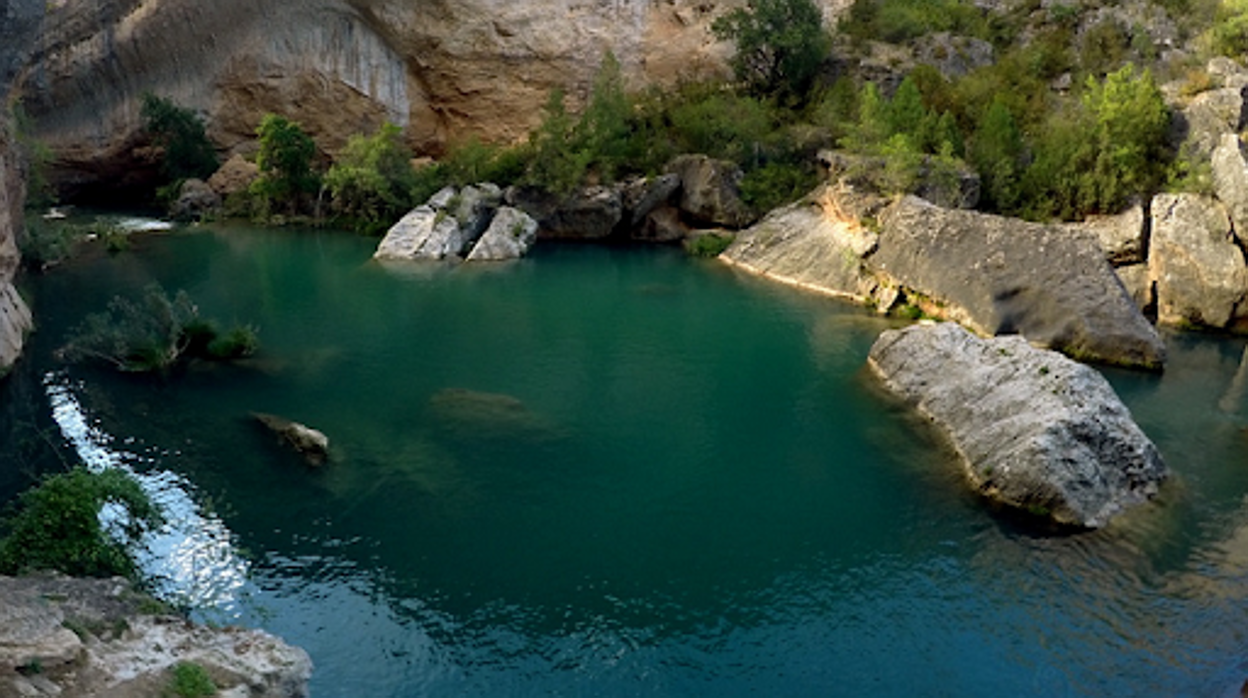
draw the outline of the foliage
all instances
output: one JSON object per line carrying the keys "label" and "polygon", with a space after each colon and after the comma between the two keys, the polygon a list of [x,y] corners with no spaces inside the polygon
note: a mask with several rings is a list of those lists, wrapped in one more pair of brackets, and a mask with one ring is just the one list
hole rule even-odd
{"label": "foliage", "polygon": [[688,240],[684,244],[686,252],[694,257],[712,258],[720,255],[734,242],[734,236],[727,233],[712,232],[699,235]]}
{"label": "foliage", "polygon": [[177,105],[171,100],[159,97],[149,92],[143,94],[141,102],[141,113],[146,131],[151,135],[153,142],[163,150],[161,169],[167,181],[176,182],[192,178],[206,179],[217,170],[219,163],[215,149],[206,134],[204,121],[192,110]]}
{"label": "foliage", "polygon": [[756,98],[718,90],[670,105],[670,134],[676,151],[700,153],[716,158],[731,160],[740,164],[748,164],[777,131],[777,122],[772,105]]}
{"label": "foliage", "polygon": [[46,220],[37,216],[27,216],[23,233],[18,239],[23,265],[32,270],[42,270],[61,262],[70,255],[73,245],[82,235],[70,224],[54,220]]}
{"label": "foliage", "polygon": [[208,698],[217,694],[218,688],[204,667],[196,663],[190,662],[181,662],[173,667],[173,676],[165,695],[180,698]]}
{"label": "foliage", "polygon": [[980,172],[982,200],[986,207],[1001,211],[1016,211],[1020,195],[1018,177],[1024,165],[1025,146],[1022,135],[1009,109],[1002,99],[994,99],[982,118],[976,131],[968,154],[969,162]]}
{"label": "foliage", "polygon": [[192,358],[228,360],[253,354],[258,345],[255,329],[249,326],[235,327],[222,336],[213,322],[200,319],[196,307],[183,290],[170,299],[157,283],[147,286],[138,302],[119,296],[113,298],[106,312],[89,315],[71,334],[71,338],[58,353],[68,361],[95,360],[127,372],[166,371],[181,360]]}
{"label": "foliage", "polygon": [[[4,521],[5,538],[0,539],[0,573],[12,575],[30,570],[50,569],[77,576],[105,577],[119,575],[133,578],[137,572],[134,559],[127,551],[124,543],[135,541],[145,528],[161,525],[160,514],[133,478],[123,471],[112,468],[95,474],[81,466],[67,472],[47,477],[37,486],[18,496],[15,509]],[[112,540],[102,528],[98,514],[106,504],[119,507],[127,513],[119,529],[125,541]]]}
{"label": "foliage", "polygon": [[774,96],[797,102],[805,101],[831,48],[831,41],[823,26],[821,11],[811,0],[747,0],[747,7],[735,9],[716,19],[711,30],[718,39],[735,41],[737,50],[730,62],[737,78],[754,94]]}
{"label": "foliage", "polygon": [[331,197],[331,204],[336,214],[351,220],[358,231],[368,233],[377,231],[403,215],[412,205],[411,195],[416,182],[416,176],[411,164],[411,151],[402,141],[401,128],[387,122],[372,136],[354,135],[350,137],[344,151],[325,175],[324,184]]}
{"label": "foliage", "polygon": [[1232,57],[1241,57],[1248,52],[1248,0],[1223,0],[1218,4],[1212,26],[1200,37],[1205,51],[1210,54]]}
{"label": "foliage", "polygon": [[857,0],[840,22],[839,33],[857,40],[875,40],[893,43],[905,43],[924,35],[939,32],[948,32],[990,40],[997,37],[999,29],[993,26],[991,19],[970,1],[963,0]]}
{"label": "foliage", "polygon": [[260,172],[259,177],[251,186],[251,193],[258,201],[263,214],[271,213],[275,204],[283,204],[289,213],[297,212],[303,199],[316,191],[319,185],[317,177],[311,168],[316,152],[315,144],[298,123],[275,114],[269,113],[264,116],[257,130],[259,146],[256,162]]}
{"label": "foliage", "polygon": [[530,137],[532,156],[523,182],[557,193],[568,193],[583,182],[593,154],[579,147],[574,138],[574,120],[565,108],[563,91],[556,89],[550,95],[544,107],[544,116],[542,122]]}
{"label": "foliage", "polygon": [[812,166],[791,162],[778,161],[769,163],[747,173],[740,183],[741,200],[757,212],[764,212],[793,201],[806,194],[818,184],[818,176]]}

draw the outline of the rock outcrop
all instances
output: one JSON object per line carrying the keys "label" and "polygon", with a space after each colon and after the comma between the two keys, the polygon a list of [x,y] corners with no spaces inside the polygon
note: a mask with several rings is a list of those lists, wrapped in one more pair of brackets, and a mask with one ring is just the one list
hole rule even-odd
{"label": "rock outcrop", "polygon": [[262,631],[196,626],[179,617],[144,612],[161,605],[133,590],[126,580],[77,579],[60,576],[0,578],[0,696],[56,696],[76,698],[171,695],[173,667],[181,663],[194,663],[204,669],[224,696],[244,695],[259,698],[305,698],[312,665],[306,652]]}
{"label": "rock outcrop", "polygon": [[1243,329],[1248,320],[1248,269],[1243,252],[1235,242],[1230,216],[1220,201],[1205,196],[1192,194],[1165,194],[1155,197],[1152,206],[1152,229],[1149,277],[1156,291],[1158,322],[1181,326],[1200,326],[1229,330]]}
{"label": "rock outcrop", "polygon": [[1103,527],[1117,514],[1155,495],[1168,472],[1155,446],[1137,426],[1106,380],[1095,370],[1054,352],[1035,348],[1018,336],[981,339],[954,323],[943,323],[883,332],[870,351],[869,365],[889,390],[931,420],[947,438],[959,455],[967,478],[979,492],[1006,505],[1048,517],[1059,524],[1090,528]]}
{"label": "rock outcrop", "polygon": [[[740,234],[721,257],[730,263],[795,284],[873,304],[882,312],[890,310],[903,295],[929,315],[958,321],[984,335],[1019,333],[1030,340],[1080,359],[1159,370],[1166,359],[1164,344],[1111,268],[1097,238],[1090,232],[959,210],[943,209],[911,195],[882,208],[882,199],[855,194],[851,188],[828,186],[815,191],[805,202],[779,210]],[[867,228],[862,221],[879,220],[876,229]]]}
{"label": "rock outcrop", "polygon": [[[26,335],[33,327],[30,311],[13,285],[20,258],[15,241],[22,228],[22,211],[25,199],[25,187],[7,109],[0,116],[0,377],[7,373],[22,351]],[[28,59],[27,53],[34,41],[36,30],[45,10],[45,3],[34,0],[9,0],[0,9],[0,102],[8,104],[10,87],[21,67]]]}
{"label": "rock outcrop", "polygon": [[414,209],[388,230],[373,257],[381,261],[431,261],[461,259],[472,261],[492,261],[517,258],[527,252],[536,239],[539,223],[526,213],[510,206],[502,206],[503,192],[494,184],[484,183],[459,189],[447,187],[432,196],[425,204]]}

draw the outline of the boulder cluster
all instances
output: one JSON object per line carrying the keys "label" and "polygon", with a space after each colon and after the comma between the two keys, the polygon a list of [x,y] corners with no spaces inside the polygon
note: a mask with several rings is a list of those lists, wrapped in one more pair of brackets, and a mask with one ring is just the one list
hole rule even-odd
{"label": "boulder cluster", "polygon": [[742,175],[737,165],[702,155],[686,155],[673,159],[663,175],[630,179],[610,186],[588,186],[562,195],[531,187],[513,186],[504,191],[491,183],[444,188],[389,229],[373,257],[380,260],[435,260],[496,261],[522,257],[538,239],[597,241],[616,240],[671,243],[693,238],[706,229],[737,228],[750,224],[756,217],[741,200],[738,186]]}

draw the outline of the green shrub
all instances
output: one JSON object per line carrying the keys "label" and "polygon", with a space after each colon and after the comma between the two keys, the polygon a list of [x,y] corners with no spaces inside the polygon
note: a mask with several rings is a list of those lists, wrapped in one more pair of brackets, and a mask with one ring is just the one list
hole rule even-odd
{"label": "green shrub", "polygon": [[168,182],[178,182],[192,178],[206,179],[217,170],[219,163],[215,149],[207,137],[204,122],[194,111],[177,105],[169,99],[158,97],[151,93],[144,93],[141,100],[141,113],[145,128],[154,143],[162,149],[162,172]]}
{"label": "green shrub", "polygon": [[737,79],[754,94],[774,96],[793,102],[804,102],[812,88],[831,47],[830,37],[823,27],[821,10],[810,0],[747,0],[747,7],[734,9],[713,21],[712,30],[717,39],[735,41],[736,51],[730,62]]}
{"label": "green shrub", "polygon": [[98,514],[105,503],[120,506],[128,514],[119,529],[127,542],[134,542],[146,528],[161,525],[160,514],[133,478],[123,471],[114,469],[93,473],[80,466],[67,472],[47,477],[37,486],[18,496],[14,510],[3,521],[4,538],[0,538],[0,573],[12,575],[32,570],[56,570],[70,575],[104,577],[119,575],[134,578],[137,573],[135,561],[123,543],[112,539],[102,530]]}
{"label": "green shrub", "polygon": [[209,698],[217,694],[218,688],[212,680],[206,669],[201,665],[191,662],[181,662],[174,666],[172,679],[164,695],[179,698]]}
{"label": "green shrub", "polygon": [[761,213],[794,201],[802,197],[818,184],[818,176],[813,167],[806,163],[772,162],[746,173],[740,184],[741,199],[756,212]]}
{"label": "green shrub", "polygon": [[316,153],[316,145],[298,123],[272,113],[264,116],[257,130],[259,149],[256,162],[260,172],[259,176],[251,186],[251,193],[258,203],[262,215],[266,216],[272,213],[275,205],[282,205],[289,214],[297,213],[307,197],[318,190],[319,182],[311,167]]}
{"label": "green shrub", "polygon": [[402,141],[401,129],[387,122],[372,136],[352,135],[338,159],[325,175],[324,184],[331,197],[331,204],[336,214],[349,220],[357,231],[368,233],[386,227],[412,207],[411,194],[416,182],[416,176],[411,164],[411,152]]}
{"label": "green shrub", "polygon": [[971,2],[964,0],[856,0],[840,22],[839,33],[859,41],[874,40],[896,43],[905,43],[925,35],[938,32],[949,32],[993,41],[1001,31],[993,25],[992,19]]}
{"label": "green shrub", "polygon": [[59,263],[69,256],[75,243],[84,235],[70,224],[61,221],[47,220],[37,216],[27,216],[22,234],[17,238],[23,264],[28,268],[37,271]]}
{"label": "green shrub", "polygon": [[702,234],[685,241],[684,247],[688,254],[696,257],[711,258],[719,256],[735,241],[732,234],[711,232]]}

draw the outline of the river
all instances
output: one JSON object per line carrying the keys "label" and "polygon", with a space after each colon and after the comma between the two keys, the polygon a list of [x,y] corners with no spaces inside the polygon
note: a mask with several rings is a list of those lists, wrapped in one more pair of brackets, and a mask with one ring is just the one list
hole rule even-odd
{"label": "river", "polygon": [[[833,300],[774,285],[670,249],[541,244],[527,260],[501,265],[382,266],[369,260],[374,241],[334,232],[212,225],[142,238],[118,255],[94,250],[24,285],[40,322],[27,356],[0,388],[0,500],[8,500],[36,474],[76,460],[133,470],[171,518],[139,551],[156,590],[205,621],[262,626],[312,653],[314,696],[1027,696],[1236,695],[1248,672],[1248,373],[1244,339],[1168,335],[1171,362],[1163,375],[1105,371],[1175,473],[1160,498],[1096,533],[1055,536],[993,511],[966,489],[948,451],[923,424],[885,399],[863,365],[873,339],[897,323]],[[198,365],[161,379],[61,363],[53,355],[74,326],[117,294],[135,296],[152,281],[190,293],[204,315],[260,328],[260,353],[236,365]],[[331,439],[331,461],[312,470],[255,424],[251,412],[275,413],[319,428]]]}

